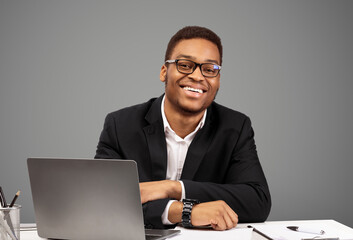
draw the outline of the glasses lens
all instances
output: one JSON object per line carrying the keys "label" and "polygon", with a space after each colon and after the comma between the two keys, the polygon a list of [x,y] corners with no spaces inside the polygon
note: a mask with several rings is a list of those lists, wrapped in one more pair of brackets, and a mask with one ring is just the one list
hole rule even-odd
{"label": "glasses lens", "polygon": [[193,62],[186,60],[178,60],[177,65],[178,70],[182,73],[189,74],[193,72],[194,70],[195,64]]}
{"label": "glasses lens", "polygon": [[208,76],[211,77],[217,76],[219,71],[220,70],[218,65],[212,64],[205,63],[207,64],[202,64],[202,68],[201,70],[204,76]]}

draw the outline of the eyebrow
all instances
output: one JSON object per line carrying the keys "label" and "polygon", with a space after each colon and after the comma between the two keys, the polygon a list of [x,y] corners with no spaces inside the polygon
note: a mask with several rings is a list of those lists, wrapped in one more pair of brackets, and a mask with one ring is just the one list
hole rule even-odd
{"label": "eyebrow", "polygon": [[[176,57],[177,59],[179,58],[183,58],[190,59],[195,61],[196,59],[195,57],[188,55],[181,54]],[[219,65],[218,61],[210,59],[206,59],[206,62],[216,63],[215,64]]]}

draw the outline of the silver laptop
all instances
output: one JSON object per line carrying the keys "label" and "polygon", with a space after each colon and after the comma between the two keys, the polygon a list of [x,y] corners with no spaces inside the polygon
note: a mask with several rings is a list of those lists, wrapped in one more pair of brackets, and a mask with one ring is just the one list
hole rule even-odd
{"label": "silver laptop", "polygon": [[120,239],[124,240],[163,239],[178,234],[179,230],[145,230],[140,195],[136,162],[129,160],[73,159],[29,158],[27,161],[34,206],[38,235],[43,238],[64,239]]}

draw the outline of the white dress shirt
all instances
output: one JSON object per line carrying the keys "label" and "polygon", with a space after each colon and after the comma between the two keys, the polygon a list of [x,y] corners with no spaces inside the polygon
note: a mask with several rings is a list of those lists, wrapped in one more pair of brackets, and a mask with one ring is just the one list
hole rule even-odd
{"label": "white dress shirt", "polygon": [[[164,95],[161,106],[161,111],[163,122],[166,141],[167,147],[167,167],[166,180],[178,180],[180,179],[186,156],[189,147],[196,134],[203,126],[205,122],[207,110],[205,112],[201,120],[198,125],[193,132],[188,135],[183,139],[176,134],[170,126],[165,114],[164,109],[165,97]],[[168,213],[170,206],[176,200],[172,200],[168,202],[168,203],[164,211],[162,216],[162,220],[163,224],[172,224],[168,219]],[[185,198],[185,189],[182,181],[180,181],[182,188],[182,196],[181,200]]]}

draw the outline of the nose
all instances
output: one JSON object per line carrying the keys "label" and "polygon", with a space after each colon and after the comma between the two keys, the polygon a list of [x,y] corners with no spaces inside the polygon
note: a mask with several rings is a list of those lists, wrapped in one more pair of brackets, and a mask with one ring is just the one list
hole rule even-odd
{"label": "nose", "polygon": [[191,78],[196,81],[203,81],[205,79],[201,72],[201,66],[199,66],[201,65],[197,66],[193,73],[192,73],[188,75],[189,77],[190,78]]}

